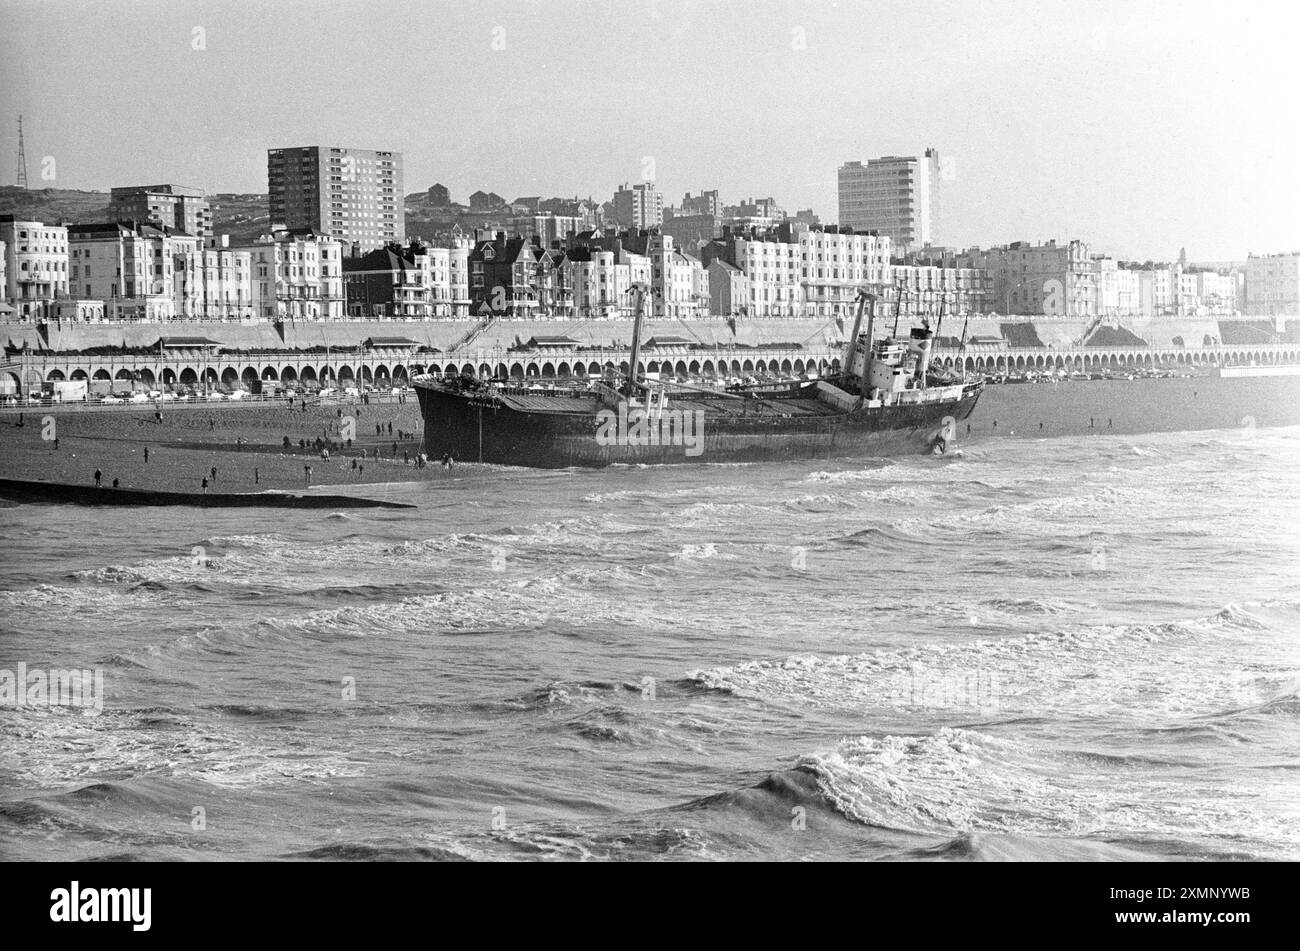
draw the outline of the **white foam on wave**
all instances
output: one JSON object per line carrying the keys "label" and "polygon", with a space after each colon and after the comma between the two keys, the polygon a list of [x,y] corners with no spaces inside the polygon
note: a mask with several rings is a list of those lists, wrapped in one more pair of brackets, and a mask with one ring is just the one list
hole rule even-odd
{"label": "white foam on wave", "polygon": [[899,473],[895,471],[897,465],[888,465],[880,467],[861,469],[850,469],[833,471],[819,470],[811,473],[802,479],[802,483],[821,483],[838,484],[864,482],[896,481],[899,477]]}
{"label": "white foam on wave", "polygon": [[691,672],[689,676],[703,686],[769,702],[840,709],[972,718],[1036,716],[1109,720],[1141,727],[1160,722],[1178,722],[1262,702],[1276,695],[1288,679],[1300,675],[1300,651],[1243,608],[1230,607],[1210,617],[1186,623],[1085,626],[1064,630],[836,656],[795,655],[781,660],[760,660]]}
{"label": "white foam on wave", "polygon": [[[47,614],[60,618],[78,616],[88,619],[101,614],[112,616],[124,611],[135,611],[150,603],[156,603],[164,597],[163,593],[146,587],[120,590],[42,584],[32,588],[0,592],[0,611],[23,611],[25,621],[36,621]],[[147,579],[141,576],[125,583],[136,585]]]}
{"label": "white foam on wave", "polygon": [[150,773],[196,779],[231,788],[247,788],[329,781],[364,774],[364,767],[335,750],[314,749],[304,744],[277,746],[271,740],[275,732],[231,729],[207,718],[200,727],[183,716],[171,718],[169,729],[141,729],[142,723],[153,715],[107,709],[96,717],[62,708],[25,708],[0,719],[0,773],[15,777],[21,787],[47,789]]}
{"label": "white foam on wave", "polygon": [[1300,821],[1280,803],[1260,804],[1260,785],[1209,772],[1199,776],[1180,767],[1146,766],[1136,771],[1119,758],[1075,756],[1068,752],[1001,738],[976,730],[947,728],[923,736],[849,737],[830,749],[803,756],[797,765],[814,773],[824,797],[846,817],[863,824],[918,833],[945,835],[980,832],[1079,837],[1201,841],[1206,850],[1248,851],[1267,858],[1293,858],[1300,854]]}

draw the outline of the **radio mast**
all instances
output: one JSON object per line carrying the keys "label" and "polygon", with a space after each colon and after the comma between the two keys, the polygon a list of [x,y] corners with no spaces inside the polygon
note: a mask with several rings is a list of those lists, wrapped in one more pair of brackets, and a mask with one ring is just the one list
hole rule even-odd
{"label": "radio mast", "polygon": [[24,189],[28,189],[28,183],[25,150],[22,123],[22,117],[20,113],[18,120],[18,154],[17,177],[17,186]]}

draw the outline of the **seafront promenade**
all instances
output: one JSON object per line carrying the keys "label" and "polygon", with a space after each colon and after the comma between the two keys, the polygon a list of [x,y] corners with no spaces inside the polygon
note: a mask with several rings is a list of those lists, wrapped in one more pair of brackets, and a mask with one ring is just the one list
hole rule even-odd
{"label": "seafront promenade", "polygon": [[[55,382],[84,379],[97,394],[164,387],[268,389],[367,386],[385,389],[423,373],[540,380],[594,377],[612,369],[627,371],[631,324],[625,321],[498,321],[470,342],[440,347],[433,341],[456,335],[442,322],[321,325],[313,338],[299,328],[216,324],[198,335],[159,324],[46,330],[43,336],[28,327],[10,333],[6,356],[0,361],[0,381],[15,395],[37,392]],[[1300,322],[1198,319],[1122,323],[1035,320],[997,321],[981,318],[940,331],[935,361],[947,367],[988,374],[1036,369],[1093,370],[1122,367],[1264,365],[1300,362]],[[813,375],[838,367],[850,329],[841,321],[789,319],[733,325],[724,321],[651,321],[645,332],[640,371],[678,376]]]}
{"label": "seafront promenade", "polygon": [[[376,386],[384,389],[424,373],[542,381],[599,377],[608,370],[628,370],[628,350],[554,348],[545,350],[434,355],[411,352],[395,362],[380,362],[354,354],[271,351],[191,355],[29,353],[11,356],[0,367],[14,382],[15,392],[31,394],[62,380],[88,380],[101,394],[162,387],[241,388],[254,394],[280,387]],[[1193,348],[1095,347],[1065,349],[987,345],[940,346],[935,349],[935,364],[987,374],[1033,370],[1094,370],[1151,367],[1295,364],[1300,361],[1300,344],[1205,345]],[[638,365],[639,372],[684,377],[738,377],[751,374],[814,375],[840,368],[842,348],[823,346],[804,347],[723,348],[676,346],[649,349]]]}

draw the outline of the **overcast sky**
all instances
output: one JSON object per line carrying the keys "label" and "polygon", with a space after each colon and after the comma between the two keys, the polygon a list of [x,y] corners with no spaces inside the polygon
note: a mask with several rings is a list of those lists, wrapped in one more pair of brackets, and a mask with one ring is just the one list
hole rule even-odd
{"label": "overcast sky", "polygon": [[836,219],[836,168],[847,160],[936,149],[952,158],[939,239],[960,246],[1076,236],[1118,256],[1169,259],[1184,245],[1193,261],[1243,258],[1248,251],[1300,250],[1300,128],[1298,124],[1300,2],[926,0],[618,0],[614,2],[343,2],[339,0],[0,0],[0,146],[4,184],[14,182],[17,113],[24,113],[29,180],[38,188],[44,157],[53,157],[58,187],[104,189],[112,185],[172,182],[218,191],[266,191],[265,149],[314,143],[403,151],[407,193],[441,182],[462,202],[478,187],[505,195],[589,195],[602,200],[650,167],[669,204],[701,189],[719,188],[725,201],[771,195],[790,211],[811,206],[827,223]]}

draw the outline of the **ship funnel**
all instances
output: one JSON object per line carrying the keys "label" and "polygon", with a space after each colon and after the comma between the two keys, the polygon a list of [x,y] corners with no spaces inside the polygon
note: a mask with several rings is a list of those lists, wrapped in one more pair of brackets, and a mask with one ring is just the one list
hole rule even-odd
{"label": "ship funnel", "polygon": [[915,381],[924,388],[930,361],[934,334],[927,328],[914,328],[911,332],[911,348],[917,355]]}

